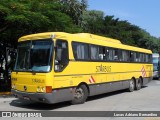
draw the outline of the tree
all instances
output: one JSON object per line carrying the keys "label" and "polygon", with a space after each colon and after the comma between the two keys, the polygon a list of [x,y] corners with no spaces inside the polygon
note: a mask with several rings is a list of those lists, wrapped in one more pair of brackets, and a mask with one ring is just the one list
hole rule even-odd
{"label": "tree", "polygon": [[77,32],[81,31],[81,29],[73,23],[72,19],[67,14],[60,11],[62,7],[62,5],[57,2],[48,0],[22,0],[1,0],[0,3],[0,23],[1,21],[0,27],[0,31],[1,39],[2,39],[9,42],[7,43],[10,43],[14,44],[20,36],[28,34],[40,32],[55,31],[75,32]]}
{"label": "tree", "polygon": [[63,6],[62,11],[70,16],[76,25],[79,25],[80,27],[83,26],[82,17],[84,11],[86,11],[87,5],[87,0],[59,0],[59,1],[64,7]]}
{"label": "tree", "polygon": [[154,52],[158,52],[160,48],[159,43],[158,45],[159,41],[158,38],[152,36],[147,32],[145,30],[141,29],[140,32],[142,36],[141,39],[140,38],[137,44],[138,46],[152,50]]}
{"label": "tree", "polygon": [[104,13],[102,11],[90,10],[92,11],[87,11],[83,13],[83,20],[82,20],[84,25],[83,28],[84,31],[95,34],[102,34],[101,31],[102,33],[103,25],[103,19]]}

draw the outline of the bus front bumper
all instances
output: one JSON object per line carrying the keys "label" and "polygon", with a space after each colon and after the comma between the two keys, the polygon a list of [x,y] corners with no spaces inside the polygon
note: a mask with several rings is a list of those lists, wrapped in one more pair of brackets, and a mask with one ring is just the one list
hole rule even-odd
{"label": "bus front bumper", "polygon": [[17,98],[27,100],[39,102],[51,104],[60,102],[65,101],[71,101],[73,98],[73,94],[71,91],[70,93],[68,89],[64,89],[59,92],[54,92],[54,91],[51,93],[32,93],[24,92],[13,89],[11,91],[13,95]]}

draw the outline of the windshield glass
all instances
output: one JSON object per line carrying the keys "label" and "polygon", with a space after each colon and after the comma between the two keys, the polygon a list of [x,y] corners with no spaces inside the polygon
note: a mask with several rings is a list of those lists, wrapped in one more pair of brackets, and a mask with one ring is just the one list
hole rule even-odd
{"label": "windshield glass", "polygon": [[160,58],[156,57],[154,58],[153,59],[153,67],[154,71],[157,71],[158,69],[158,65],[159,59]]}
{"label": "windshield glass", "polygon": [[52,50],[53,43],[52,40],[33,40],[35,41],[20,42],[18,46],[18,54],[15,66],[15,71],[29,71],[42,72],[46,72],[50,71],[51,67]]}

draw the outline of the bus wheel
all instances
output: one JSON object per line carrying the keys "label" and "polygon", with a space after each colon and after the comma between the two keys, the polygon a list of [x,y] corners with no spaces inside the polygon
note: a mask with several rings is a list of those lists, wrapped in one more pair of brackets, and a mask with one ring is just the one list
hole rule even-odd
{"label": "bus wheel", "polygon": [[73,104],[81,104],[85,102],[88,96],[88,90],[86,86],[85,85],[81,85],[77,87],[75,91],[73,100],[70,102]]}
{"label": "bus wheel", "polygon": [[142,86],[142,82],[141,78],[139,78],[136,85],[136,90],[140,90]]}
{"label": "bus wheel", "polygon": [[135,88],[135,83],[134,79],[131,79],[129,82],[129,90],[128,88],[129,92],[133,92]]}

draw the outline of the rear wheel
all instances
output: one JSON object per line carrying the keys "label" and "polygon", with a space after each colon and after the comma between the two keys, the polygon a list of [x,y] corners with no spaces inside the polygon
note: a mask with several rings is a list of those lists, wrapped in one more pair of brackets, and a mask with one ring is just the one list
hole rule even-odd
{"label": "rear wheel", "polygon": [[135,83],[134,79],[133,79],[129,81],[129,89],[127,89],[131,92],[133,92],[135,88]]}
{"label": "rear wheel", "polygon": [[85,85],[81,85],[77,87],[75,91],[73,100],[70,102],[73,104],[81,104],[85,102],[88,96],[88,90],[86,86]]}
{"label": "rear wheel", "polygon": [[139,78],[136,84],[136,90],[140,90],[142,86],[142,80],[143,79]]}

